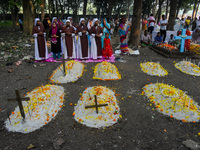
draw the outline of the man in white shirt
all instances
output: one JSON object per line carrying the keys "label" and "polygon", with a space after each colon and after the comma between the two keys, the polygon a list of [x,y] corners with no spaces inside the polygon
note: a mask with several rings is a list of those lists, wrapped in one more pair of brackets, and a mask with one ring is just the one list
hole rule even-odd
{"label": "man in white shirt", "polygon": [[162,20],[160,20],[160,31],[161,35],[163,38],[163,43],[165,41],[166,37],[166,33],[168,22],[165,16],[166,15],[162,15]]}

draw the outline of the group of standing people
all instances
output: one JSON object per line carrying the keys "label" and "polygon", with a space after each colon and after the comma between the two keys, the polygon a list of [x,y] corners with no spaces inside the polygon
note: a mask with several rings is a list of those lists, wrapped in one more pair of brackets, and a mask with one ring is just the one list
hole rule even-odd
{"label": "group of standing people", "polygon": [[85,19],[81,18],[78,26],[74,25],[71,16],[63,24],[60,20],[59,22],[55,16],[50,23],[47,18],[47,20],[43,21],[43,25],[38,17],[35,19],[35,23],[33,29],[33,34],[35,38],[35,60],[43,60],[48,59],[48,51],[46,41],[47,34],[51,40],[51,51],[53,54],[53,58],[56,59],[61,57],[61,54],[64,54],[65,59],[69,58],[70,59],[92,59],[107,58],[111,57],[113,53],[112,51],[110,35],[110,26],[106,19],[107,18],[102,19],[101,25],[98,19],[89,20],[87,26]]}

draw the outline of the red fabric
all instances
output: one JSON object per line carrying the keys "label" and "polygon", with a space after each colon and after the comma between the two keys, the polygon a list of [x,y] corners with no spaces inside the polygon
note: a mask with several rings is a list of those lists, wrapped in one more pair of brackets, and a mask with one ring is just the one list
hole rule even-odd
{"label": "red fabric", "polygon": [[105,57],[111,57],[113,53],[112,47],[110,41],[109,37],[108,39],[106,38],[104,38],[104,45],[102,53],[103,57],[107,58]]}
{"label": "red fabric", "polygon": [[[186,41],[185,39],[185,44],[184,49],[187,48],[185,49],[190,50],[190,41],[192,40],[188,39]],[[191,36],[191,32],[188,30],[186,30],[186,34],[187,36]],[[182,31],[180,31],[179,30],[178,35],[181,35]]]}

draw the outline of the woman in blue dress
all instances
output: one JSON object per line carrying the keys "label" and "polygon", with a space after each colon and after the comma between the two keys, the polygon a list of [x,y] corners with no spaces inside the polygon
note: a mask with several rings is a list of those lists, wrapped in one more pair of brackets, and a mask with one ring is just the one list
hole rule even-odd
{"label": "woman in blue dress", "polygon": [[103,28],[103,34],[101,38],[102,44],[102,49],[104,46],[104,42],[105,34],[108,33],[109,33],[109,39],[111,39],[110,35],[110,31],[111,27],[110,29],[110,24],[108,23],[106,18],[103,18],[100,26]]}

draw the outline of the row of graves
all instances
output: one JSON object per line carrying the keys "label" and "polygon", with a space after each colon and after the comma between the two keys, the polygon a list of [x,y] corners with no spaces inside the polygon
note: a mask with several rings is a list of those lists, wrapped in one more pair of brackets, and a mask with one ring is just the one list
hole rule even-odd
{"label": "row of graves", "polygon": [[[52,74],[49,79],[52,84],[48,84],[44,86],[38,87],[27,93],[25,97],[20,97],[19,91],[16,91],[16,98],[7,99],[9,101],[18,102],[18,105],[12,113],[8,114],[8,118],[5,122],[5,126],[8,131],[16,132],[29,133],[34,131],[48,124],[52,119],[56,119],[56,116],[62,108],[64,104],[64,96],[65,98],[64,88],[60,85],[72,82],[76,82],[83,74],[84,68],[84,64],[80,62],[72,60],[70,61],[66,61],[63,55],[62,63]],[[104,86],[100,86],[87,87],[83,92],[74,109],[73,116],[75,121],[88,127],[97,128],[103,128],[114,125],[121,118],[119,102],[116,97],[115,91]],[[186,122],[190,122],[197,123],[200,119],[200,108],[197,102],[188,95],[187,92],[168,84],[156,82],[146,85],[141,89],[142,95],[146,96],[148,101],[152,103],[151,106],[159,112],[172,118]],[[116,65],[109,62],[104,61],[95,65],[93,80],[102,80],[106,82],[109,80],[120,80],[121,76]],[[140,64],[141,71],[151,76],[163,77],[168,75],[168,71],[163,68],[161,62],[144,62]],[[194,76],[200,76],[200,67],[187,59],[186,59],[175,64],[174,67],[184,73]],[[181,38],[182,40],[190,38],[186,36]],[[176,55],[174,52],[170,55]],[[183,53],[182,48],[180,53]],[[153,48],[160,48],[157,46]]]}

